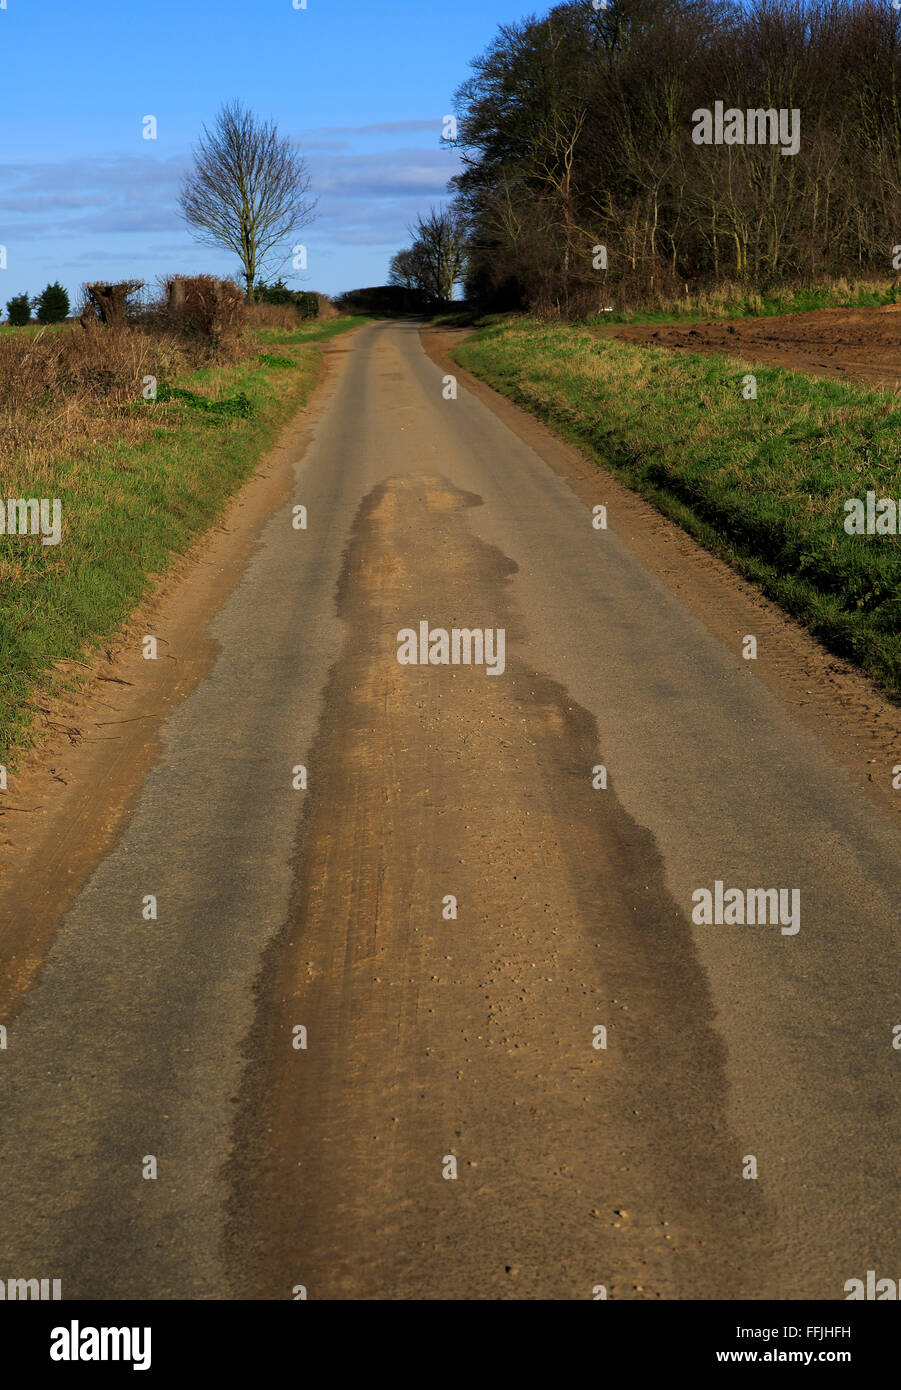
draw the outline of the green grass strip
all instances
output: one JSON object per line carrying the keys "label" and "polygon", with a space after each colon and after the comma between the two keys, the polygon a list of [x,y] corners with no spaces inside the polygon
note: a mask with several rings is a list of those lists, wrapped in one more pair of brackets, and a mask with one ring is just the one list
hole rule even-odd
{"label": "green grass strip", "polygon": [[[156,403],[136,402],[133,410],[153,424],[134,441],[124,435],[43,460],[39,479],[24,456],[4,459],[2,498],[60,498],[62,505],[62,537],[59,546],[43,546],[39,537],[0,535],[0,763],[14,767],[14,750],[33,742],[33,707],[42,694],[61,690],[72,681],[53,669],[61,659],[80,660],[120,628],[147,592],[151,582],[220,517],[231,496],[247,481],[283,426],[309,400],[320,373],[322,356],[316,344],[363,322],[347,318],[279,335],[286,359],[243,359],[233,366],[200,370],[158,395]],[[259,342],[273,341],[270,329],[256,332]]]}
{"label": "green grass strip", "polygon": [[750,368],[733,360],[595,338],[588,327],[514,319],[484,328],[453,351],[460,364],[534,413],[647,498],[796,617],[834,651],[854,661],[896,699],[901,693],[901,537],[845,534],[845,501],[875,491],[878,497],[901,498],[901,401],[893,395],[773,367],[756,366],[757,400],[744,400],[742,384]]}

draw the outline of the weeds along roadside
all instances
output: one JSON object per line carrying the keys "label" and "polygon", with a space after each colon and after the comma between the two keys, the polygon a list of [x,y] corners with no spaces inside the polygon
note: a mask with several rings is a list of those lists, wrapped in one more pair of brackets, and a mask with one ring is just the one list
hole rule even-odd
{"label": "weeds along roadside", "polygon": [[[650,501],[797,618],[832,650],[856,663],[894,698],[901,698],[901,536],[846,534],[845,502],[875,495],[901,500],[901,401],[892,394],[807,376],[800,372],[598,338],[588,326],[509,317],[492,321],[453,349],[453,356],[464,367],[533,413]],[[757,399],[745,399],[742,386],[749,372],[755,376]]]}
{"label": "weeds along roadside", "polygon": [[80,679],[66,663],[82,659],[123,624],[158,576],[218,519],[231,495],[248,479],[282,427],[310,398],[322,366],[320,343],[365,321],[359,317],[293,325],[269,315],[261,326],[252,325],[210,357],[208,347],[174,333],[144,332],[139,327],[82,329],[76,322],[44,330],[0,329],[0,503],[10,498],[61,499],[62,540],[46,547],[36,535],[0,535],[0,762],[13,769],[17,750],[35,741],[35,706]]}

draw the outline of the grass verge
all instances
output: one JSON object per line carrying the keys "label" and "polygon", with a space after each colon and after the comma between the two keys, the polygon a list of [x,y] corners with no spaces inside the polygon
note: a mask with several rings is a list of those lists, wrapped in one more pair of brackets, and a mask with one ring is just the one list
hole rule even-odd
{"label": "grass verge", "polygon": [[901,698],[901,541],[896,535],[846,535],[844,502],[875,490],[877,497],[901,498],[901,402],[894,396],[774,367],[756,366],[757,400],[744,400],[741,383],[749,368],[728,359],[595,339],[588,327],[514,319],[488,326],[453,349],[460,364],[534,413],[647,498],[797,618],[834,651],[854,661],[896,699]]}
{"label": "grass verge", "polygon": [[322,359],[318,344],[365,321],[358,317],[306,325],[297,330],[254,330],[258,352],[230,365],[193,371],[159,389],[157,401],[135,401],[117,412],[118,427],[104,430],[98,442],[83,439],[65,451],[54,446],[37,461],[34,448],[23,448],[4,460],[1,504],[12,498],[60,498],[63,534],[59,545],[43,546],[40,537],[0,534],[0,762],[8,764],[15,750],[33,741],[33,715],[41,696],[60,691],[72,678],[59,665],[81,659],[118,629],[145,595],[151,581],[218,519],[231,495],[247,480],[288,419],[308,401],[319,378]]}

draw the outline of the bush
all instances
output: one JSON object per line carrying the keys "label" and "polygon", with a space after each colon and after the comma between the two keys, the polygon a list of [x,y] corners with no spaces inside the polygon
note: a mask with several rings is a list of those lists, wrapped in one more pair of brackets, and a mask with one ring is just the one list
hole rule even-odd
{"label": "bush", "polygon": [[294,304],[296,292],[290,289],[281,278],[270,286],[260,281],[254,288],[254,302],[275,305]]}
{"label": "bush", "polygon": [[48,285],[36,300],[38,322],[44,324],[50,324],[64,321],[69,316],[70,306],[69,297],[64,287],[58,281]]}
{"label": "bush", "polygon": [[269,286],[261,282],[255,288],[255,303],[278,306],[293,305],[302,319],[316,318],[320,310],[320,296],[314,292],[304,292],[291,290],[281,278]]}
{"label": "bush", "polygon": [[31,318],[31,301],[27,293],[23,293],[12,298],[8,301],[6,306],[10,325],[21,326],[28,324]]}
{"label": "bush", "polygon": [[166,314],[169,324],[182,333],[203,340],[214,355],[235,351],[246,320],[246,306],[243,291],[235,281],[204,274],[192,276],[174,276],[166,282]]}

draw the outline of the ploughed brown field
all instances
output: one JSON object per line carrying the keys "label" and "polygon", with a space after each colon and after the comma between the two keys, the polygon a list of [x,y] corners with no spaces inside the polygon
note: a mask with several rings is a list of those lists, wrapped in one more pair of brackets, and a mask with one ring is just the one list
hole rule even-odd
{"label": "ploughed brown field", "polygon": [[611,324],[598,330],[602,336],[614,336],[636,344],[651,343],[675,349],[732,354],[749,360],[851,380],[862,381],[897,390],[901,385],[901,304],[853,309],[834,308],[767,317],[674,324],[640,325]]}

